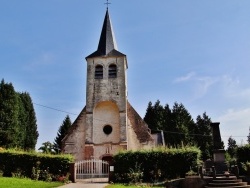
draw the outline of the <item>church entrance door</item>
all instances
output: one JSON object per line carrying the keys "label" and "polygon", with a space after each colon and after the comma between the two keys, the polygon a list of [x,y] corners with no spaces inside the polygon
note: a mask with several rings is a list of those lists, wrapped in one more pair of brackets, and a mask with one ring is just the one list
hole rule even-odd
{"label": "church entrance door", "polygon": [[87,160],[79,161],[75,163],[75,179],[76,181],[93,182],[108,182],[109,172],[109,163],[106,161],[94,159],[90,159],[92,160]]}
{"label": "church entrance door", "polygon": [[109,164],[110,165],[114,164],[113,163],[113,157],[108,155],[109,156],[106,156],[102,157],[103,162],[104,161],[107,161]]}

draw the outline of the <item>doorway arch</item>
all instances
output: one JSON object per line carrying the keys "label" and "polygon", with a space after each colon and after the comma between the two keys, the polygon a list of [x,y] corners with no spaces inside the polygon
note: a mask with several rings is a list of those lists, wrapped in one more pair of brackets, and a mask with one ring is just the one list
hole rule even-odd
{"label": "doorway arch", "polygon": [[104,157],[103,155],[101,159],[104,161],[108,162],[110,166],[111,165],[113,164],[113,156],[109,155],[104,155]]}

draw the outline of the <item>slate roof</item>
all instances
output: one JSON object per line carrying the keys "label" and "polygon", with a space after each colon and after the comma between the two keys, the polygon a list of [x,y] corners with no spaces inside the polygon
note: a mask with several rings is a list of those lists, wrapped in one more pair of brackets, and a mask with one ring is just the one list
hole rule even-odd
{"label": "slate roof", "polygon": [[153,141],[153,139],[150,133],[150,129],[149,129],[147,124],[146,123],[140,116],[128,101],[127,102],[127,113],[128,119],[129,119],[133,129],[134,129],[135,132],[140,143],[144,143],[149,141]]}
{"label": "slate roof", "polygon": [[109,14],[108,9],[107,9],[103,25],[99,42],[97,50],[93,53],[86,57],[87,58],[85,59],[94,57],[111,56],[125,56],[123,53],[119,52],[117,46],[114,33],[113,31],[111,22]]}
{"label": "slate roof", "polygon": [[63,143],[67,140],[70,135],[73,134],[74,131],[77,130],[78,126],[79,126],[78,121],[83,121],[82,125],[83,124],[84,126],[84,122],[83,118],[85,117],[86,111],[86,105],[79,114],[78,116],[72,124],[68,130],[66,135],[62,140]]}

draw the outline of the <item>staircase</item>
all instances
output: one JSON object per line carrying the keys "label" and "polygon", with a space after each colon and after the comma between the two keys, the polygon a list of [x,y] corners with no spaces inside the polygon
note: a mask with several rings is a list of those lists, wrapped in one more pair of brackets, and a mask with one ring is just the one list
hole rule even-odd
{"label": "staircase", "polygon": [[226,176],[218,176],[209,183],[208,184],[208,185],[204,187],[207,188],[250,188],[250,185],[247,185],[247,182],[242,182],[242,179],[237,179],[236,176],[224,177]]}

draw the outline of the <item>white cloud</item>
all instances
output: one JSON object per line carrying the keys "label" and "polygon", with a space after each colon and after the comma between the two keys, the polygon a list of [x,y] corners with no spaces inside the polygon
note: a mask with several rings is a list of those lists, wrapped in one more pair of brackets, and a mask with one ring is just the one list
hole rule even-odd
{"label": "white cloud", "polygon": [[238,86],[240,82],[238,78],[233,79],[233,78],[228,75],[223,75],[222,78],[223,84],[224,82],[225,87],[230,87],[230,88]]}
{"label": "white cloud", "polygon": [[244,101],[246,103],[250,101],[250,88],[241,83],[239,78],[234,78],[227,76],[229,75],[224,75],[222,78],[222,84],[223,88],[224,96],[232,100],[240,101]]}
{"label": "white cloud", "polygon": [[243,120],[248,119],[249,121],[248,125],[249,124],[250,126],[250,108],[245,108],[243,109],[238,109],[240,110],[232,109],[228,109],[223,115],[219,117],[219,120],[225,122],[225,123],[232,122],[238,122],[238,124],[246,121]]}
{"label": "white cloud", "polygon": [[26,70],[31,71],[35,69],[39,69],[45,66],[55,63],[55,57],[52,53],[48,52],[45,52],[37,56],[35,56],[35,57],[31,62],[26,64],[25,69]]}
{"label": "white cloud", "polygon": [[180,77],[175,79],[174,83],[175,81],[175,83],[188,81],[195,76],[195,72],[191,72],[189,73],[185,76]]}
{"label": "white cloud", "polygon": [[186,75],[181,77],[176,78],[173,82],[179,84],[184,83],[189,84],[188,87],[192,89],[194,95],[194,99],[200,98],[207,94],[211,88],[213,88],[215,92],[225,99],[227,99],[241,101],[243,100],[248,101],[250,100],[250,88],[246,87],[240,82],[240,78],[236,77],[235,78],[231,76],[226,74],[221,76],[200,76],[198,75],[194,72],[190,72]]}
{"label": "white cloud", "polygon": [[218,78],[209,76],[197,76],[195,72],[191,72],[186,75],[175,79],[174,82],[175,83],[190,82],[188,83],[192,85],[190,86],[192,89],[194,94],[194,98],[200,98],[206,94],[211,86],[217,82],[218,82]]}
{"label": "white cloud", "polygon": [[225,144],[225,146],[227,145],[227,141],[230,135],[231,136],[237,141],[237,144],[241,144],[242,140],[246,143],[247,137],[249,133],[250,121],[250,108],[243,108],[241,109],[229,109],[223,114],[216,118],[219,123],[220,121],[220,125],[221,135],[223,140]]}
{"label": "white cloud", "polygon": [[196,85],[195,94],[197,98],[199,96],[200,97],[205,95],[208,91],[211,86],[217,82],[218,82],[218,79],[217,78],[209,77],[197,77],[195,81],[196,81]]}

